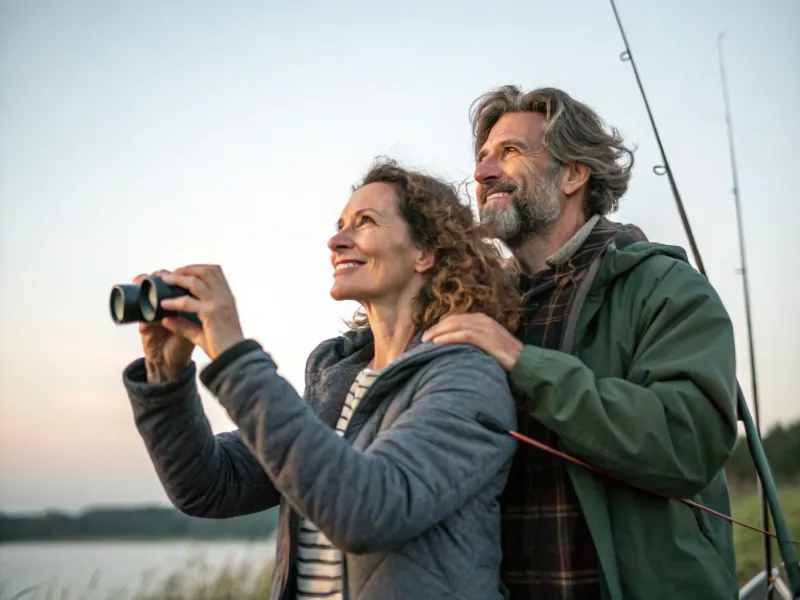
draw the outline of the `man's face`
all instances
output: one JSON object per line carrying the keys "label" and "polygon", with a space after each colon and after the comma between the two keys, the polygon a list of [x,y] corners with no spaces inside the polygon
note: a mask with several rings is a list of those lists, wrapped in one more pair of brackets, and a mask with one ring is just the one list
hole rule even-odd
{"label": "man's face", "polygon": [[550,154],[542,144],[542,125],[545,117],[540,113],[526,112],[506,113],[497,121],[478,155],[474,176],[477,182],[476,194],[481,222],[488,226],[493,235],[513,248],[534,237],[547,233],[561,213],[560,169],[550,169]]}

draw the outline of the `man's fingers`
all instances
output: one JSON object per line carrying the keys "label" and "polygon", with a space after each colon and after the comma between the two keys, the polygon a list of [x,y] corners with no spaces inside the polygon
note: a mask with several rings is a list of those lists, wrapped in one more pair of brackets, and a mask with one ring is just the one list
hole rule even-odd
{"label": "man's fingers", "polygon": [[451,315],[445,317],[426,331],[423,335],[422,342],[428,342],[434,337],[461,330],[466,331],[472,331],[478,333],[485,329],[485,324],[482,313],[475,313],[471,314]]}
{"label": "man's fingers", "polygon": [[422,341],[425,342],[431,341],[432,338],[445,334],[463,329],[462,325],[463,321],[460,317],[465,315],[452,315],[445,317],[431,327],[423,334]]}
{"label": "man's fingers", "polygon": [[470,332],[466,330],[459,330],[440,334],[439,334],[429,340],[430,342],[441,345],[461,343],[464,344],[472,344]]}
{"label": "man's fingers", "polygon": [[141,282],[149,276],[146,274],[140,274],[133,278],[132,283],[136,285],[143,283]]}

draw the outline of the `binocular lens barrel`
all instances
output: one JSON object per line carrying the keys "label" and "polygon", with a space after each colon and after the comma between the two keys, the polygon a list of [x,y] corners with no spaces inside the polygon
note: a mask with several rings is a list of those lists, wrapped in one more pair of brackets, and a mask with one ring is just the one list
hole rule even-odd
{"label": "binocular lens barrel", "polygon": [[160,277],[152,276],[144,280],[141,285],[131,284],[122,284],[113,286],[110,297],[110,308],[112,320],[117,324],[123,324],[137,322],[156,322],[167,316],[179,316],[196,324],[201,323],[195,314],[166,310],[160,306],[160,302],[165,299],[189,295],[188,291],[177,286],[171,286],[165,283]]}
{"label": "binocular lens barrel", "polygon": [[112,320],[118,324],[123,324],[141,321],[143,320],[139,304],[139,292],[140,286],[132,284],[121,284],[113,287],[110,297],[110,305]]}

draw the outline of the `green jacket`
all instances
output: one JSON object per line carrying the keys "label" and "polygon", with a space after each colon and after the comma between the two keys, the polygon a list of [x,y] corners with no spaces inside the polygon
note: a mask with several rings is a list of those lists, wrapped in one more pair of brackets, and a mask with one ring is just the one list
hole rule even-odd
{"label": "green jacket", "polygon": [[[732,323],[718,295],[706,279],[693,268],[680,248],[638,241],[618,250],[613,244],[601,260],[574,325],[571,347],[562,352],[526,345],[510,377],[511,387],[534,417],[557,434],[561,450],[607,472],[654,491],[692,500],[730,516],[730,506],[723,466],[732,451],[737,436],[735,352]],[[738,597],[731,523],[700,510],[640,491],[567,462],[568,469],[597,550],[604,598],[611,600],[731,600]]]}

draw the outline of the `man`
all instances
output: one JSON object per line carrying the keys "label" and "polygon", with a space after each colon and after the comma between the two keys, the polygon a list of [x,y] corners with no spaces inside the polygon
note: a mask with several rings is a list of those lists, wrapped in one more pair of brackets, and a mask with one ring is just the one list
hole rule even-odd
{"label": "man", "polygon": [[[683,249],[648,242],[639,228],[612,222],[605,216],[617,209],[629,181],[633,157],[616,130],[608,131],[594,111],[559,89],[545,88],[526,93],[507,85],[478,98],[472,112],[478,205],[482,222],[510,248],[529,297],[526,317],[515,337],[483,314],[447,318],[426,332],[425,340],[440,343],[472,343],[495,357],[508,373],[518,404],[519,431],[639,486],[674,497],[689,498],[723,513],[731,514],[723,468],[737,435],[735,356],[732,324],[717,294],[705,278],[690,266]],[[504,579],[513,600],[655,599],[734,599],[737,595],[731,524],[685,505],[636,489],[520,443],[503,500]]]}

